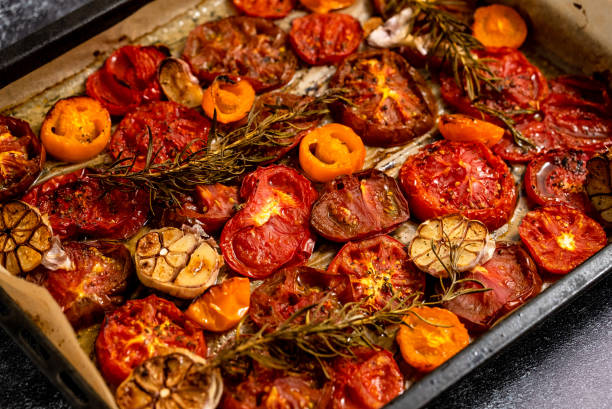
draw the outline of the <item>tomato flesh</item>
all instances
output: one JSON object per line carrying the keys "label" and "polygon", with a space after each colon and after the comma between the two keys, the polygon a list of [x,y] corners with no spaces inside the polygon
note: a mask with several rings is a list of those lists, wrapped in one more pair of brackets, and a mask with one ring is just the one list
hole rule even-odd
{"label": "tomato flesh", "polygon": [[285,17],[293,8],[294,0],[233,0],[233,3],[240,12],[249,16],[275,19]]}

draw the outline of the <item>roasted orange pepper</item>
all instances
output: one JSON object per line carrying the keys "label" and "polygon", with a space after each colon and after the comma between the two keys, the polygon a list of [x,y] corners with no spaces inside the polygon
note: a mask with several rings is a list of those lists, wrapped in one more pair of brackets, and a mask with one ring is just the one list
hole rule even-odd
{"label": "roasted orange pepper", "polygon": [[206,330],[216,332],[221,332],[226,331],[236,326],[239,322],[247,313],[250,305],[250,286],[249,279],[244,277],[235,277],[229,279],[218,285],[213,286],[205,293],[194,301],[188,308],[185,313],[189,318],[198,323]]}
{"label": "roasted orange pepper", "polygon": [[207,116],[212,119],[216,111],[216,117],[217,121],[224,124],[237,121],[245,117],[250,111],[254,101],[255,95],[255,91],[249,82],[244,80],[233,80],[225,76],[218,76],[204,92],[202,102],[202,107]]}
{"label": "roasted orange pepper", "polygon": [[525,40],[527,35],[527,26],[521,16],[512,8],[504,5],[495,4],[488,6],[479,8],[475,11],[474,18],[474,22],[472,28],[474,37],[480,41],[485,47],[502,47],[519,48]]}
{"label": "roasted orange pepper", "polygon": [[345,8],[351,6],[356,0],[300,0],[301,4],[308,9],[315,13],[327,13],[330,11]]}
{"label": "roasted orange pepper", "polygon": [[407,363],[416,369],[423,372],[429,372],[436,368],[449,359],[470,343],[468,332],[455,314],[448,310],[440,308],[419,307],[414,309],[405,317],[397,335],[396,340],[399,345],[402,356]]}
{"label": "roasted orange pepper", "polygon": [[365,147],[360,137],[349,127],[334,123],[319,127],[311,131],[302,139],[299,150],[299,158],[300,164],[305,173],[312,179],[319,182],[326,182],[332,180],[337,176],[351,174],[361,169],[365,160]]}
{"label": "roasted orange pepper", "polygon": [[94,157],[104,149],[110,140],[111,124],[110,113],[94,98],[80,96],[59,100],[48,113],[41,127],[40,138],[47,152],[56,158],[68,162],[80,162]]}
{"label": "roasted orange pepper", "polygon": [[443,137],[448,140],[463,142],[479,142],[491,147],[500,141],[505,133],[504,129],[489,122],[477,119],[461,114],[445,114],[438,117],[438,128]]}

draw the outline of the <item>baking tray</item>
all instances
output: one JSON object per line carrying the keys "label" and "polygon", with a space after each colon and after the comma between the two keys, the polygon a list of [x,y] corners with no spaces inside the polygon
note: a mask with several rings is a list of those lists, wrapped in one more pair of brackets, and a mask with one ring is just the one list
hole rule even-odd
{"label": "baking tray", "polygon": [[[565,306],[612,271],[612,244],[608,246],[569,274],[557,281],[536,297],[507,317],[450,360],[436,370],[419,380],[386,407],[390,408],[421,408],[464,376],[518,338],[530,331],[548,317]],[[144,0],[93,0],[85,6],[3,50],[3,59],[0,63],[0,88],[107,28],[132,13],[148,1]],[[8,293],[5,289],[0,287],[0,324],[35,364],[63,394],[74,408],[111,408],[60,350],[43,332],[36,317],[23,310]],[[550,30],[562,24],[573,26],[579,29],[570,39],[575,45],[587,38],[592,48],[581,57],[584,50],[576,49],[574,61],[565,59],[562,64],[565,71],[581,71],[590,72],[612,67],[612,41],[606,41],[607,33],[591,29],[580,16],[586,17],[587,7],[595,8],[597,1],[570,2],[562,4],[553,0],[541,0],[536,6],[537,0],[506,1],[518,7],[536,21],[543,16],[550,16],[550,9],[546,9],[546,4],[557,11],[553,19],[547,18],[548,24],[538,24],[539,29],[532,31],[532,40],[544,39],[551,34]],[[555,49],[548,50],[553,56]]]}

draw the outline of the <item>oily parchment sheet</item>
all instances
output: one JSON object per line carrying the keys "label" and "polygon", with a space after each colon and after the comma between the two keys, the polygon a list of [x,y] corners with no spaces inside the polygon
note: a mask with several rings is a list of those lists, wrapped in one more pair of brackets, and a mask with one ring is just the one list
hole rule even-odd
{"label": "oily parchment sheet", "polygon": [[[131,43],[146,45],[160,43],[167,45],[175,56],[180,55],[186,36],[197,24],[236,13],[229,0],[156,0],[140,9],[120,23],[17,81],[0,90],[0,113],[27,120],[37,133],[47,111],[58,99],[84,93],[85,78],[101,66],[106,57],[119,46]],[[612,4],[606,0],[567,1],[563,0],[507,0],[530,18],[532,36],[540,45],[534,52],[533,58],[552,55],[556,65],[567,71],[590,72],[612,67],[612,20],[606,9]],[[85,351],[80,346],[75,333],[57,304],[45,289],[13,276],[0,266],[0,284],[19,306],[34,320],[49,339],[111,408],[116,408],[113,395]],[[380,169],[395,177],[406,157],[433,140],[432,134],[428,134],[403,147],[386,149],[368,148],[366,164]],[[286,89],[297,94],[320,92],[323,83],[334,73],[334,67],[316,67],[299,71]],[[526,209],[525,199],[521,198],[515,214],[509,224],[495,232],[496,237],[503,239],[515,239],[517,226]],[[325,268],[339,247],[332,244],[319,245],[309,264]],[[354,15],[363,23],[372,14],[369,1],[357,0],[355,4],[342,12]],[[416,224],[408,221],[393,234],[404,243],[408,243],[414,234]],[[276,22],[287,31],[292,19],[306,13],[294,10],[287,18]],[[518,183],[522,180],[523,167],[512,169]],[[544,60],[537,61],[537,65],[555,67]]]}

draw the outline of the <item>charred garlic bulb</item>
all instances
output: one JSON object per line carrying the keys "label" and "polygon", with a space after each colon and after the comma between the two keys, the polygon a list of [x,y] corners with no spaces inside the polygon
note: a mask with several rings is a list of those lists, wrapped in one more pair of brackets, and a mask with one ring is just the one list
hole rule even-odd
{"label": "charred garlic bulb", "polygon": [[612,162],[610,159],[612,156],[612,150],[606,154],[595,156],[587,162],[587,167],[588,173],[586,185],[586,191],[591,203],[596,211],[600,222],[606,227],[612,227]]}
{"label": "charred garlic bulb", "polygon": [[186,227],[182,229],[167,227],[157,230],[153,230],[138,240],[135,253],[135,262],[137,274],[142,283],[147,286],[164,292],[176,297],[190,299],[202,294],[206,289],[215,283],[219,270],[223,264],[223,258],[219,253],[217,244],[201,230]]}
{"label": "charred garlic bulb", "polygon": [[417,267],[423,271],[437,277],[447,277],[448,273],[444,267],[451,268],[458,272],[466,271],[486,262],[492,257],[495,249],[495,242],[490,235],[485,225],[479,221],[468,219],[459,214],[454,214],[432,219],[426,221],[419,226],[415,237],[412,241],[409,248],[409,255]]}
{"label": "charred garlic bulb", "polygon": [[116,392],[116,401],[120,409],[149,409],[170,408],[193,409],[215,409],[219,402],[223,391],[223,382],[218,369],[208,368],[202,358],[185,350],[178,350],[167,355],[151,358],[135,368],[130,375],[118,388]]}
{"label": "charred garlic bulb", "polygon": [[189,65],[183,60],[176,58],[167,58],[161,62],[158,71],[159,82],[164,93],[169,100],[191,108],[199,106],[202,102],[203,92],[198,80],[191,72]]}

